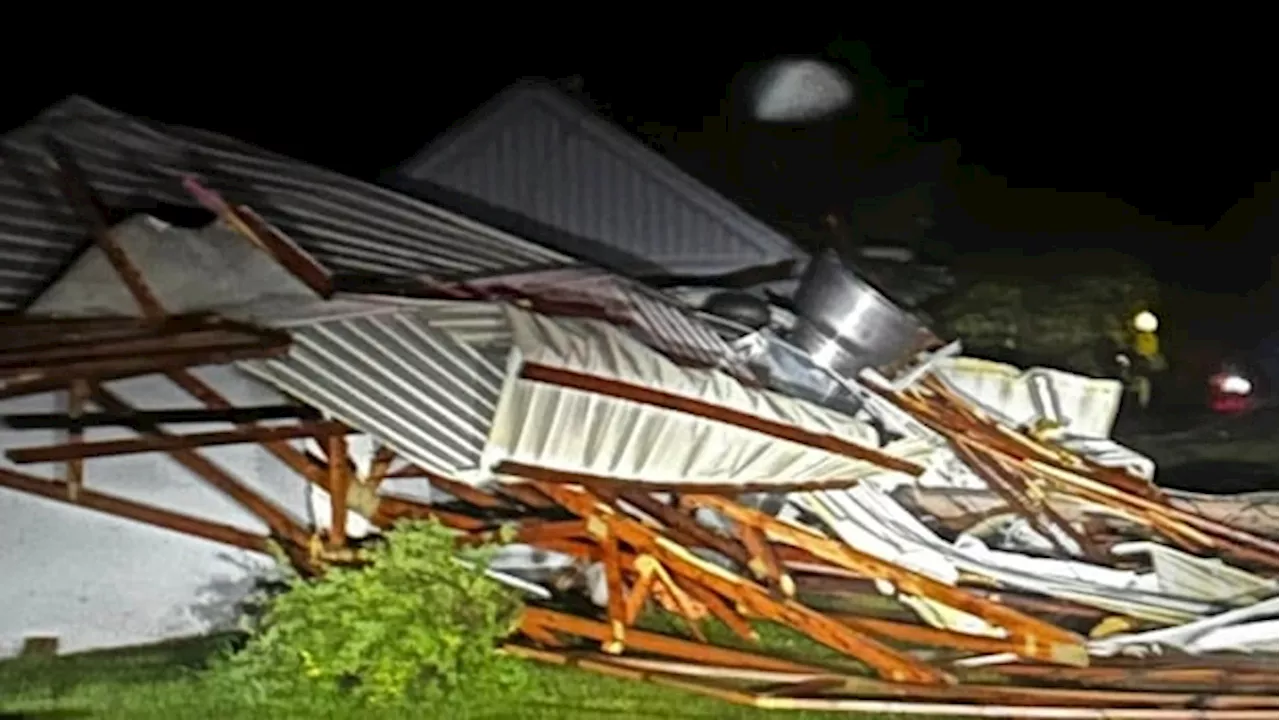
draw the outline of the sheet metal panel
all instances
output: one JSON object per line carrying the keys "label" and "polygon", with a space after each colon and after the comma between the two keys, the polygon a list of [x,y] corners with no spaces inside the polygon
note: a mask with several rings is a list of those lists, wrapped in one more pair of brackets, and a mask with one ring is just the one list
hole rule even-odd
{"label": "sheet metal panel", "polygon": [[430,312],[406,309],[402,312],[319,322],[292,328],[294,343],[289,355],[281,359],[240,363],[243,369],[277,388],[388,444],[400,455],[435,473],[450,475],[475,468],[485,445],[503,382],[504,370],[482,354],[444,331],[430,327]]}
{"label": "sheet metal panel", "polygon": [[806,257],[790,240],[689,175],[634,138],[550,86],[523,83],[504,91],[460,126],[433,143],[394,172],[392,184],[421,197],[466,208],[467,212],[595,264],[621,271],[633,271],[640,266],[676,274],[715,274]]}
{"label": "sheet metal panel", "polygon": [[0,310],[18,307],[49,282],[84,243],[88,230],[64,202],[52,178],[42,143],[51,132],[68,148],[97,192],[112,207],[146,206],[156,201],[186,206],[196,205],[179,184],[182,177],[194,173],[232,202],[247,204],[334,271],[396,276],[429,275],[454,278],[565,264],[566,256],[407,196],[277,155],[207,131],[145,123],[76,96],[58,103],[0,141]]}
{"label": "sheet metal panel", "polygon": [[674,359],[697,366],[722,368],[743,380],[755,382],[754,375],[728,342],[690,309],[682,306],[677,300],[632,280],[598,268],[577,267],[488,278],[468,284],[475,289],[488,290],[500,287],[514,289],[529,296],[566,299],[595,304],[613,316],[624,318],[632,324],[628,329],[636,338]]}

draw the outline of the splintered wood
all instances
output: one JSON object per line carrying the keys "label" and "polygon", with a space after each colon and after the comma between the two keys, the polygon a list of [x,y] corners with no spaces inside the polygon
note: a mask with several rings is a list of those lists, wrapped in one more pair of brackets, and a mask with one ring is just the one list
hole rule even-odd
{"label": "splintered wood", "polygon": [[[13,429],[65,429],[66,442],[6,449],[12,463],[65,463],[65,483],[0,468],[0,486],[263,553],[274,540],[304,573],[321,573],[333,563],[358,562],[359,547],[346,536],[351,512],[384,529],[406,519],[434,519],[456,531],[459,545],[512,542],[563,556],[570,567],[548,581],[550,599],[524,608],[517,641],[502,649],[519,657],[663,684],[755,707],[896,713],[1063,718],[1276,718],[1277,669],[1274,657],[1168,654],[1146,667],[1125,658],[1091,659],[1086,638],[1154,629],[1149,620],[1118,614],[1109,607],[1005,586],[969,567],[950,585],[838,539],[822,528],[782,519],[738,501],[749,490],[847,489],[855,479],[693,486],[680,476],[645,484],[509,461],[483,468],[501,481],[478,486],[420,468],[379,443],[363,475],[351,457],[346,435],[360,431],[302,404],[238,409],[189,367],[279,356],[290,349],[291,335],[210,315],[170,315],[109,228],[103,208],[66,148],[54,141],[49,148],[61,187],[139,308],[141,318],[0,317],[0,398],[47,391],[66,392],[67,413],[4,416]],[[937,522],[951,530],[1011,512],[1022,518],[1062,557],[1078,556],[1098,566],[1123,567],[1111,551],[1125,532],[1265,572],[1277,570],[1280,543],[1166,498],[1154,484],[1044,442],[1044,434],[1003,425],[931,375],[905,390],[880,392],[884,399],[945,440],[954,456],[987,484],[987,506],[964,508]],[[847,458],[901,476],[920,477],[926,467],[879,449],[643,385],[529,362],[520,368],[520,378],[684,414]],[[85,461],[140,452],[162,452],[265,522],[271,538],[95,492],[85,486]],[[331,521],[327,539],[201,453],[204,447],[255,443],[310,484],[328,493]],[[335,292],[330,272],[259,215],[189,178],[183,184],[192,197],[323,298]],[[105,386],[110,380],[159,372],[202,408],[138,409]],[[450,500],[433,504],[390,494],[395,479],[423,478]],[[807,640],[807,657],[775,657],[761,638],[778,629]],[[86,441],[85,428],[105,425],[132,427],[138,438]],[[585,610],[577,589],[598,570],[597,610]],[[218,431],[178,434],[173,425],[224,422]],[[911,487],[918,507],[944,500],[922,485]],[[688,638],[651,631],[646,623],[666,618]],[[590,309],[540,303],[543,312],[591,315]],[[1128,526],[1096,528],[1090,509]],[[450,298],[490,297],[458,285]],[[305,438],[316,441],[321,458],[292,443]],[[720,625],[740,648],[714,643]],[[257,422],[291,418],[292,425],[265,427]]]}
{"label": "splintered wood", "polygon": [[[861,552],[808,527],[784,521],[720,495],[687,494],[665,500],[637,489],[621,492],[615,483],[550,482],[544,469],[524,487],[552,503],[540,513],[514,509],[512,540],[601,565],[607,595],[600,619],[531,604],[523,612],[519,631],[524,641],[504,646],[504,651],[530,660],[570,665],[611,676],[658,682],[749,706],[841,710],[878,706],[886,712],[925,713],[948,707],[953,715],[987,715],[985,708],[999,707],[1003,713],[1030,717],[1241,718],[1276,717],[1274,662],[1246,661],[1236,670],[1243,685],[1232,685],[1210,659],[1188,659],[1173,669],[1146,671],[1105,663],[1091,667],[1081,635],[1014,606],[1013,600],[1054,617],[1076,617],[1053,602],[942,584]],[[810,577],[849,577],[888,583],[902,596],[918,596],[982,618],[1004,632],[1003,637],[968,634],[874,614],[823,611],[806,603],[798,583],[785,593],[780,580],[794,573]],[[878,680],[823,661],[776,657],[762,647],[755,623],[783,625],[870,669]],[[672,615],[688,639],[641,629],[646,609]],[[710,617],[759,650],[747,652],[707,641]],[[455,495],[476,514],[494,509],[498,495],[474,488]],[[732,531],[720,532],[692,520],[696,509],[710,510],[731,521]],[[973,672],[955,661],[976,656],[1010,658]],[[460,537],[463,542],[496,539],[494,529]],[[924,661],[925,656],[943,659],[946,666]],[[565,510],[576,519],[558,519]]]}
{"label": "splintered wood", "polygon": [[1062,494],[1105,506],[1151,529],[1172,544],[1194,553],[1216,553],[1251,567],[1273,572],[1280,567],[1280,544],[1170,504],[1151,482],[1113,468],[1107,468],[1059,448],[1050,446],[1028,434],[998,423],[964,400],[936,377],[929,376],[918,387],[899,393],[882,393],[886,399],[947,439],[962,459],[1035,528],[1044,529],[1044,537],[1055,538],[1050,524],[1077,542],[1089,558],[1103,562],[1107,555],[1089,538],[1073,530],[1049,502],[1029,491],[1028,479]]}

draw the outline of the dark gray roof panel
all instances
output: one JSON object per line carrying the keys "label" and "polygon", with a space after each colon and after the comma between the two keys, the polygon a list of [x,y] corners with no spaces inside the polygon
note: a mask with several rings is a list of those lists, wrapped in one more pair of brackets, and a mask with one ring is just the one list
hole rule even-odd
{"label": "dark gray roof panel", "polygon": [[398,188],[447,205],[465,205],[465,211],[584,260],[628,272],[638,267],[678,274],[717,274],[807,257],[788,238],[760,222],[632,137],[546,84],[522,83],[505,90],[467,120],[438,139],[396,171],[392,181]]}

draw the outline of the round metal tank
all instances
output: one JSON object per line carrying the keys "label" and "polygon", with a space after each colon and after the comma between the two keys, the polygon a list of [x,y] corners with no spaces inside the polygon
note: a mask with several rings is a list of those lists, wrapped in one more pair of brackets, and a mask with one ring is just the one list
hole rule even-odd
{"label": "round metal tank", "polygon": [[897,306],[872,286],[855,275],[840,259],[834,251],[827,251],[812,260],[803,277],[794,299],[798,320],[787,338],[792,344],[809,353],[815,362],[847,377],[855,377],[861,369],[892,364],[919,349],[922,337],[927,331],[917,318]]}

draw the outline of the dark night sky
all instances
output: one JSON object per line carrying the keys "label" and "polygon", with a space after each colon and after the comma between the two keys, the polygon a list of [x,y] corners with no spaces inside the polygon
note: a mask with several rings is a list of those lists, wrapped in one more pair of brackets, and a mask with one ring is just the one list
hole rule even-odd
{"label": "dark night sky", "polygon": [[[1219,23],[1192,18],[1088,33],[1041,28],[1019,33],[930,32],[895,40],[868,37],[874,63],[896,84],[923,83],[909,92],[908,111],[915,120],[928,115],[929,136],[959,140],[963,162],[980,164],[1016,187],[1102,193],[1134,205],[1145,214],[1186,225],[1210,225],[1277,166],[1276,38],[1271,22]],[[626,114],[671,125],[698,127],[703,115],[715,114],[729,81],[744,63],[777,54],[819,51],[837,32],[777,39],[717,38],[713,48],[699,35],[632,41],[608,37],[587,45],[574,36],[517,43],[471,42],[465,51],[430,43],[360,61],[355,51],[317,58],[314,52],[288,62],[224,68],[224,77],[240,96],[218,92],[218,75],[191,73],[190,84],[112,68],[97,79],[83,73],[11,93],[3,123],[10,126],[66,93],[79,92],[128,112],[222,131],[285,153],[368,178],[406,156],[507,83],[523,75],[584,75],[590,92]],[[1274,256],[1274,236],[1256,257]]]}

